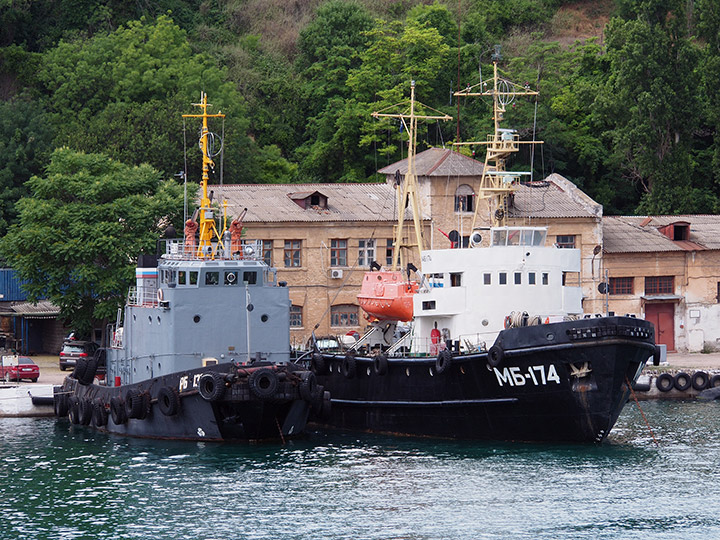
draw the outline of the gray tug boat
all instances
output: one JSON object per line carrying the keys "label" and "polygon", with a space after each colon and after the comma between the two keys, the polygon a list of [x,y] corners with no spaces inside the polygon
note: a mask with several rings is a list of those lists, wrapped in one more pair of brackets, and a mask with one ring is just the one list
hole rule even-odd
{"label": "gray tug boat", "polygon": [[[140,437],[188,440],[246,440],[283,439],[302,433],[312,407],[319,413],[329,408],[330,396],[317,385],[314,373],[291,362],[289,331],[289,292],[284,282],[278,282],[276,270],[264,264],[259,246],[241,240],[242,224],[238,219],[226,227],[226,204],[223,204],[222,231],[218,232],[208,191],[209,170],[213,165],[213,144],[216,137],[208,129],[208,119],[225,115],[208,113],[207,95],[201,94],[200,114],[183,116],[203,119],[199,143],[203,155],[202,196],[196,219],[186,220],[183,239],[170,238],[160,241],[161,255],[139,256],[135,284],[129,293],[124,312],[119,312],[116,323],[107,328],[106,344],[93,358],[83,359],[55,392],[55,415],[68,418],[73,424],[88,425],[107,432]],[[95,378],[99,366],[106,365],[105,382]]]}

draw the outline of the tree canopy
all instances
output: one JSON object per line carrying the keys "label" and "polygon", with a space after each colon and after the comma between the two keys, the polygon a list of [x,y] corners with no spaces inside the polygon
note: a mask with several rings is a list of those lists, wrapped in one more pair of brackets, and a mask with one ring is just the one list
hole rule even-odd
{"label": "tree canopy", "polygon": [[113,317],[121,305],[134,276],[135,260],[139,253],[155,253],[157,238],[169,223],[181,225],[183,209],[183,188],[173,180],[163,181],[160,173],[148,165],[130,166],[99,154],[85,154],[64,148],[54,151],[46,171],[42,176],[34,176],[28,183],[30,194],[18,201],[19,221],[0,242],[0,250],[5,258],[27,283],[24,287],[32,300],[47,298],[60,308],[62,318],[81,335],[89,335],[94,320],[104,320]]}

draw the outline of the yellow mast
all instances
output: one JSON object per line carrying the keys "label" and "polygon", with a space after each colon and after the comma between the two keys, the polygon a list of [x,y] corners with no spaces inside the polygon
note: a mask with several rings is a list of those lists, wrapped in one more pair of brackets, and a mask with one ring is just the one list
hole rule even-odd
{"label": "yellow mast", "polygon": [[[213,250],[212,243],[213,238],[220,240],[221,236],[217,230],[208,192],[209,170],[215,166],[214,162],[209,154],[209,143],[208,139],[211,134],[208,129],[208,118],[225,118],[224,113],[208,114],[207,109],[213,105],[207,103],[207,93],[201,92],[201,102],[192,104],[202,109],[202,114],[184,114],[182,118],[203,118],[199,142],[203,158],[201,187],[202,193],[199,211],[199,240],[197,252],[197,256],[214,258],[217,246]],[[226,229],[226,212],[227,202],[223,201],[223,233]]]}
{"label": "yellow mast", "polygon": [[[373,112],[372,117],[377,118],[384,117],[400,119],[408,133],[408,169],[405,175],[402,192],[398,188],[398,217],[393,244],[393,254],[392,271],[398,270],[406,265],[406,261],[403,261],[400,252],[402,247],[413,247],[412,244],[402,245],[405,208],[408,204],[412,211],[416,245],[418,253],[418,262],[421,253],[425,248],[418,204],[417,185],[417,179],[415,171],[415,156],[417,137],[417,119],[452,120],[451,116],[444,114],[436,116],[428,115],[417,115],[415,111],[416,107],[415,94],[415,81],[411,81],[411,96],[409,113],[387,113],[381,112],[397,106],[389,107],[380,111]],[[441,112],[423,105],[425,107],[436,112]]]}
{"label": "yellow mast", "polygon": [[[538,92],[530,90],[528,86],[521,86],[498,76],[499,51],[497,48],[493,58],[493,83],[491,89],[481,90],[487,87],[487,82],[482,81],[454,94],[456,96],[493,96],[493,106],[494,133],[488,135],[486,141],[454,143],[456,145],[486,145],[486,154],[478,199],[487,199],[493,226],[505,226],[508,212],[508,201],[510,194],[517,189],[516,177],[523,173],[506,172],[506,160],[514,153],[518,152],[521,144],[542,144],[544,141],[520,141],[517,134],[500,127],[507,105],[511,103],[516,96],[527,96],[538,95]],[[476,204],[471,228],[475,228],[480,205]],[[473,90],[480,85],[480,91]]]}

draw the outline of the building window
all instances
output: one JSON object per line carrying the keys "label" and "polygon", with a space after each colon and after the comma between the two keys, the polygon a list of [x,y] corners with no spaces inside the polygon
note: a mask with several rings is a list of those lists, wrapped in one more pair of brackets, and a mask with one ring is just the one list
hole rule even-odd
{"label": "building window", "polygon": [[576,248],[576,235],[556,235],[556,244],[558,248]]}
{"label": "building window", "polygon": [[633,294],[634,277],[619,277],[615,278],[611,277],[609,280],[608,294],[612,295]]}
{"label": "building window", "polygon": [[301,267],[301,240],[294,240],[292,241],[285,241],[284,248],[284,267]]}
{"label": "building window", "polygon": [[261,240],[261,249],[263,261],[269,266],[272,266],[272,256],[273,244],[272,240]]}
{"label": "building window", "polygon": [[371,262],[375,260],[375,251],[376,243],[375,239],[359,239],[358,262],[358,266],[369,266]]}
{"label": "building window", "polygon": [[330,266],[336,267],[339,266],[347,266],[347,240],[340,240],[335,239],[331,240],[330,259]]}
{"label": "building window", "polygon": [[291,305],[290,310],[290,328],[298,328],[303,326],[302,317],[302,306]]}
{"label": "building window", "polygon": [[387,239],[385,252],[386,264],[387,266],[391,266],[393,262],[393,239]]}
{"label": "building window", "polygon": [[354,305],[349,304],[345,305],[331,306],[331,326],[358,326],[358,308]]}
{"label": "building window", "polygon": [[645,277],[645,294],[674,294],[674,276],[652,276],[650,277]]}
{"label": "building window", "polygon": [[454,205],[455,212],[474,212],[474,193],[471,187],[466,184],[462,184],[457,189],[455,195],[455,207]]}

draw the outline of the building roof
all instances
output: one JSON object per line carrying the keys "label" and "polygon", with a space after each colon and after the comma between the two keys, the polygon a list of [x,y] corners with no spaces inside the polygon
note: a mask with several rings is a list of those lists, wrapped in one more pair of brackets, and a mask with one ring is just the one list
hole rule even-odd
{"label": "building roof", "polygon": [[[676,216],[604,216],[603,221],[603,236],[604,252],[609,253],[671,252],[698,251],[720,249],[720,216],[710,215],[678,215]],[[690,224],[689,240],[675,241],[662,234],[658,229],[674,223]]]}
{"label": "building roof", "polygon": [[36,303],[22,301],[18,302],[0,302],[0,313],[7,315],[18,316],[22,316],[28,319],[39,319],[54,318],[60,315],[60,309],[51,302],[47,300],[41,300]]}
{"label": "building roof", "polygon": [[519,218],[566,218],[587,217],[600,218],[602,214],[602,206],[589,197],[570,181],[555,172],[544,179],[545,180],[522,183],[515,193],[509,212],[510,217]]}
{"label": "building roof", "polygon": [[[415,155],[415,172],[417,176],[479,176],[483,175],[484,164],[472,158],[449,149],[431,148]],[[407,158],[380,169],[379,174],[393,175],[397,171],[404,175],[408,169],[408,160]]]}
{"label": "building roof", "polygon": [[[228,200],[230,216],[237,216],[246,207],[247,213],[243,221],[247,223],[320,222],[369,222],[386,221],[391,222],[397,220],[395,188],[384,183],[341,183],[327,184],[314,183],[310,184],[233,184],[213,187],[218,197],[222,190],[222,196]],[[317,192],[327,197],[327,209],[314,206],[302,208],[292,200],[302,193],[310,195]]]}

